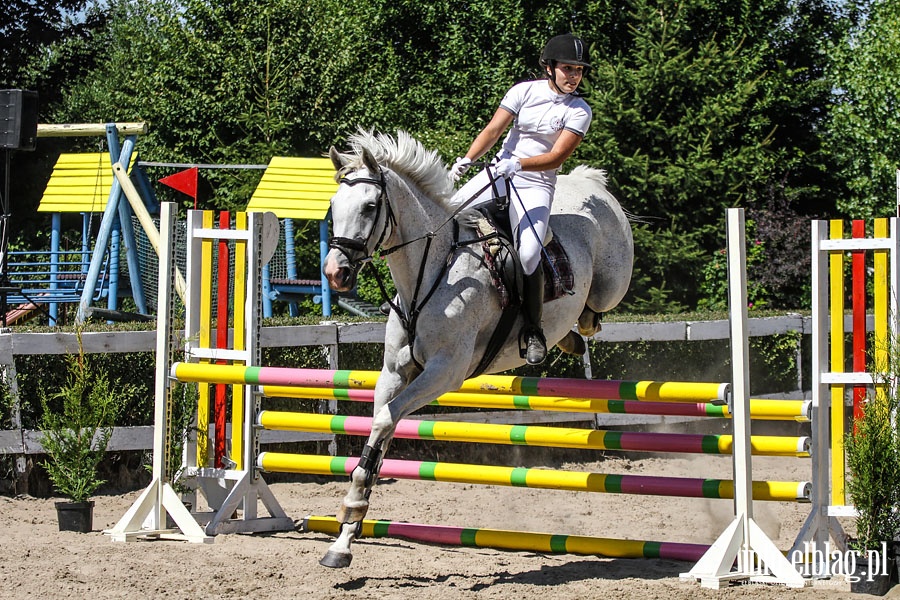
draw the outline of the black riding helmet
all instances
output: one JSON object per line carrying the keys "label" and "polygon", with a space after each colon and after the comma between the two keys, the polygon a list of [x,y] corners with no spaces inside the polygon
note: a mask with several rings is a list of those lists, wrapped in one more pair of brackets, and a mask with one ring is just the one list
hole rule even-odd
{"label": "black riding helmet", "polygon": [[555,63],[562,63],[576,65],[584,66],[584,76],[587,76],[591,68],[587,47],[581,39],[572,34],[563,34],[552,38],[548,41],[543,50],[540,59],[541,66],[554,68]]}

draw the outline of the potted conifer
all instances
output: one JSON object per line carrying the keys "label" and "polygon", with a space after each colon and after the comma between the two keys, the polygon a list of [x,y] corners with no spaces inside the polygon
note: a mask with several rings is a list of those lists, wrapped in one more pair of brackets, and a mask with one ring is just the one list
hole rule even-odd
{"label": "potted conifer", "polygon": [[[851,581],[851,591],[883,596],[891,586],[890,575],[894,567],[896,551],[894,541],[900,534],[900,436],[897,427],[898,392],[896,378],[890,377],[867,398],[861,417],[854,418],[852,429],[846,436],[845,447],[849,476],[847,480],[847,494],[856,511],[856,537],[851,542],[851,548],[859,553],[859,570],[870,572],[856,574],[857,581]],[[879,558],[878,565],[891,565],[887,570],[876,566],[870,556]]]}
{"label": "potted conifer", "polygon": [[69,501],[56,503],[60,531],[91,532],[94,501],[88,500],[105,481],[99,477],[98,466],[104,457],[116,418],[122,407],[123,389],[114,391],[105,372],[91,368],[88,357],[83,353],[80,332],[78,336],[79,354],[66,356],[68,366],[66,382],[56,393],[41,393],[42,414],[39,425],[42,433],[41,443],[47,458],[42,464],[57,492],[66,497]]}

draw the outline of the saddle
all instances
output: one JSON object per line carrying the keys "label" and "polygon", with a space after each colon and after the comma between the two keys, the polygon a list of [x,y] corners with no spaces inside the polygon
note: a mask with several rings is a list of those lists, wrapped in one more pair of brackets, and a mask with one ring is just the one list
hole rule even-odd
{"label": "saddle", "polygon": [[[482,244],[485,255],[485,261],[491,274],[492,280],[501,300],[501,309],[510,306],[521,306],[524,277],[509,222],[508,208],[500,209],[494,203],[477,209],[485,219],[478,221],[477,226],[480,234],[485,237],[497,234]],[[574,283],[574,276],[568,256],[564,248],[548,228],[540,265],[544,272],[544,303],[557,299],[571,290]]]}
{"label": "saddle", "polygon": [[[481,360],[469,377],[480,375],[485,371],[504,345],[520,312],[522,301],[524,278],[523,270],[515,246],[508,215],[508,207],[500,208],[493,203],[477,209],[482,217],[474,225],[483,239],[482,245],[484,260],[499,296],[502,313]],[[541,265],[545,276],[544,299],[545,303],[560,297],[573,287],[574,278],[568,256],[563,247],[548,231],[549,242],[546,240]]]}

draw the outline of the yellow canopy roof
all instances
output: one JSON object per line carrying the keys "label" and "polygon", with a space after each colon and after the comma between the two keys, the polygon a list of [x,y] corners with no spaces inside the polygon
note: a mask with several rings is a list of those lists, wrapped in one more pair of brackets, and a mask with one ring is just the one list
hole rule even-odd
{"label": "yellow canopy roof", "polygon": [[[114,177],[109,153],[79,153],[77,154],[61,154],[54,168],[38,208],[38,212],[60,213],[73,212],[101,212],[105,209]],[[136,156],[132,154],[132,165]]]}
{"label": "yellow canopy roof", "polygon": [[246,208],[246,212],[262,212],[271,211],[281,218],[324,220],[328,211],[330,200],[339,186],[334,180],[335,170],[330,158],[273,157],[259,183]]}

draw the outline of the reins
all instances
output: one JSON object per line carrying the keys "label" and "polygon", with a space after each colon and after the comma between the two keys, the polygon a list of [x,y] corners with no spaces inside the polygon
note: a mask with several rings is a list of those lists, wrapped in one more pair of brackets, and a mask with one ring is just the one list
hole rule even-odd
{"label": "reins", "polygon": [[[455,219],[462,211],[485,191],[492,186],[497,194],[496,182],[500,177],[491,177],[490,182],[478,190],[449,215],[437,228],[425,234],[388,249],[383,249],[379,254],[382,259],[408,245],[426,238],[431,239],[445,226],[451,221]],[[472,163],[473,165],[487,167],[488,165],[484,163]]]}

